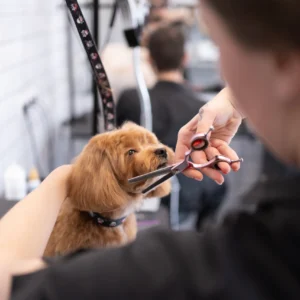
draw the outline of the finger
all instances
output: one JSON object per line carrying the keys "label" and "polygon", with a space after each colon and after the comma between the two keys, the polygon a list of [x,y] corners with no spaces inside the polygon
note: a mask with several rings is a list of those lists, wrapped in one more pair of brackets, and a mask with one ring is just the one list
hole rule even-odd
{"label": "finger", "polygon": [[[207,158],[210,160],[219,155],[221,155],[217,148],[209,146],[205,151]],[[225,162],[221,162],[216,165],[223,174],[228,174],[230,172],[231,168],[229,164]]]}
{"label": "finger", "polygon": [[[186,158],[185,157],[186,152],[190,150],[190,142],[192,137],[196,132],[198,124],[199,117],[198,113],[194,118],[181,128],[178,134],[178,139],[176,147],[175,156],[175,161],[179,162]],[[193,169],[189,169],[182,173],[186,176],[200,181],[203,180],[203,175],[200,171]],[[200,154],[200,160],[205,162],[206,158],[206,157],[204,152],[202,152],[202,158]]]}
{"label": "finger", "polygon": [[195,134],[197,127],[199,115],[198,117],[198,113],[194,118],[181,128],[178,134],[178,138],[175,153],[175,161],[179,161],[184,159],[185,158],[185,154],[190,148],[190,143],[191,137]]}
{"label": "finger", "polygon": [[[190,168],[183,172],[183,174],[191,178],[201,181],[203,178],[203,174],[198,170],[191,168]],[[206,156],[204,152],[202,151],[197,152],[198,155],[197,160],[198,161],[202,162],[206,161]],[[192,158],[193,160],[193,157]]]}
{"label": "finger", "polygon": [[224,178],[220,171],[207,167],[202,169],[202,173],[210,178],[215,181],[218,185],[222,185],[224,182]]}
{"label": "finger", "polygon": [[[218,149],[219,153],[231,159],[232,160],[238,160],[239,158],[239,157],[235,151],[227,144],[223,142],[219,142],[215,140],[211,140],[211,145]],[[236,163],[231,164],[231,169],[236,172],[237,171],[240,169],[240,162],[236,162]]]}
{"label": "finger", "polygon": [[198,116],[197,130],[195,131],[198,133],[204,133],[208,132],[211,126],[213,125],[215,117],[215,112],[211,111],[209,108],[208,104],[207,104],[200,108]]}
{"label": "finger", "polygon": [[200,171],[193,169],[188,169],[182,173],[184,174],[184,175],[188,177],[196,180],[201,181],[203,180],[203,175]]}
{"label": "finger", "polygon": [[196,114],[187,124],[182,127],[183,128],[187,131],[192,132],[190,131],[194,132],[197,128],[197,126],[199,119],[199,114]]}
{"label": "finger", "polygon": [[[209,168],[205,168],[201,169],[201,172],[212,179],[213,180],[218,184],[220,185],[223,184],[224,180],[224,178],[220,172],[221,171],[216,170],[212,168],[208,167]],[[192,156],[193,163],[194,162],[198,164],[202,164],[207,162],[207,156],[205,152],[201,151],[196,151],[198,152],[193,152],[191,156]]]}
{"label": "finger", "polygon": [[175,162],[177,162],[182,161],[185,157],[185,153],[189,150],[188,146],[184,143],[183,143],[182,139],[180,142],[179,139],[176,146],[175,155]]}

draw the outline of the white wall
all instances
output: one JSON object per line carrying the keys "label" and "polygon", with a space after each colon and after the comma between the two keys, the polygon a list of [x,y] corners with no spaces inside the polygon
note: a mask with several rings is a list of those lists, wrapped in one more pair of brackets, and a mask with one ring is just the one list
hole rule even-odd
{"label": "white wall", "polygon": [[[91,91],[91,70],[84,51],[74,25],[68,21],[67,9],[64,0],[43,1],[39,0],[0,0],[0,198],[3,191],[3,172],[12,162],[20,163],[28,172],[34,164],[30,138],[22,112],[23,105],[34,97],[38,100],[38,105],[30,110],[30,114],[35,137],[37,141],[38,154],[41,159],[44,173],[49,172],[48,157],[56,166],[58,160],[54,157],[62,151],[57,145],[57,140],[62,137],[61,123],[70,118],[70,84],[68,57],[72,57],[72,65],[74,84],[74,93],[72,98],[75,116],[79,116],[91,110],[93,98]],[[107,8],[100,10],[100,38],[102,43],[106,34],[112,9]],[[119,13],[111,41],[123,41],[122,20]],[[92,31],[92,10],[83,6],[92,0],[80,0],[84,14]],[[55,151],[51,154],[50,146],[55,145]],[[68,53],[70,41],[72,45],[72,52]],[[99,1],[111,4],[113,0]],[[50,135],[47,128],[50,127]]]}
{"label": "white wall", "polygon": [[[23,105],[33,97],[37,98],[39,105],[43,107],[47,117],[43,114],[39,107],[33,108],[30,113],[34,130],[38,143],[39,154],[43,161],[44,169],[47,170],[48,133],[47,129],[48,119],[52,134],[59,131],[61,122],[69,118],[69,90],[68,75],[67,52],[67,29],[69,25],[64,1],[54,0],[50,1],[30,0],[0,0],[0,128],[0,196],[3,190],[3,173],[7,166],[13,162],[19,163],[28,171],[33,165],[33,160],[28,131],[25,124],[22,112]],[[80,47],[79,40],[75,38],[73,33],[74,51],[80,53],[74,57],[74,63],[81,71],[75,75],[76,81],[81,80],[84,87],[84,82],[91,75],[84,60],[84,53]],[[88,109],[89,104],[79,106],[78,113]],[[92,102],[86,99],[85,103]]]}

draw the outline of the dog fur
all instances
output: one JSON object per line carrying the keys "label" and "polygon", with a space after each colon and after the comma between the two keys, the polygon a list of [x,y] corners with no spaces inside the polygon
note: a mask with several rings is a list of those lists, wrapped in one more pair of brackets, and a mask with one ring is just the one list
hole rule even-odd
{"label": "dog fur", "polygon": [[[137,231],[137,225],[134,212],[140,205],[144,198],[162,197],[170,193],[171,184],[167,181],[146,195],[141,194],[143,189],[153,183],[155,179],[133,184],[128,183],[128,179],[157,169],[172,162],[174,155],[173,151],[159,142],[154,134],[133,123],[125,123],[120,129],[97,135],[91,139],[75,162],[68,183],[68,197],[64,202],[45,251],[45,256],[49,256],[65,254],[81,248],[112,247],[123,245],[135,239]],[[112,228],[105,227],[95,223],[88,213],[90,211],[97,212],[106,218],[115,219],[128,216],[122,225]],[[158,149],[166,149],[167,157],[158,154]]]}

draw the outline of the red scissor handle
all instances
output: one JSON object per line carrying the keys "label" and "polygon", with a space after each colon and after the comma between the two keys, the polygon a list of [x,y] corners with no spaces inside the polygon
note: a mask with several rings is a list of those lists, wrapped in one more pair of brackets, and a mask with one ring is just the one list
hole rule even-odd
{"label": "red scissor handle", "polygon": [[192,150],[197,151],[201,151],[207,148],[207,147],[209,143],[207,139],[206,140],[206,136],[201,134],[202,135],[199,135],[195,136],[191,142],[191,146]]}
{"label": "red scissor handle", "polygon": [[214,130],[213,126],[211,126],[208,131],[207,133],[197,134],[193,137],[190,144],[191,144],[191,149],[194,151],[200,151],[204,150],[208,147],[209,143],[208,136],[209,133]]}

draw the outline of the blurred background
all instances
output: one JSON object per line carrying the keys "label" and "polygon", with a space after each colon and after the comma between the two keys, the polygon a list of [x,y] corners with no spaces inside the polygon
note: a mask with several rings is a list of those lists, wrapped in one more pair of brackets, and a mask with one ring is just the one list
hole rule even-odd
{"label": "blurred background", "polygon": [[[101,129],[101,124],[95,128],[95,119],[101,123],[98,113],[97,102],[99,98],[93,85],[92,72],[78,34],[64,2],[60,0],[45,1],[35,0],[14,0],[6,1],[0,0],[0,76],[1,80],[0,97],[0,188],[1,202],[5,202],[5,180],[10,180],[13,172],[24,171],[27,180],[46,177],[56,166],[68,163],[80,152],[91,136]],[[218,71],[218,51],[207,36],[195,11],[195,3],[191,1],[139,1],[135,3],[143,20],[149,20],[149,12],[154,20],[179,20],[186,25],[186,49],[189,59],[184,71],[186,80],[201,100],[208,101],[224,86]],[[110,34],[109,27],[114,5],[114,0],[80,0],[79,2],[90,29],[102,51],[101,56],[114,92],[115,102],[124,89],[133,88],[137,85],[133,70],[132,50],[128,46],[124,37],[126,21],[122,12],[118,12]],[[222,199],[220,214],[223,210],[236,204],[241,195],[247,192],[254,183],[273,175],[279,170],[286,171],[285,167],[271,157],[245,123],[233,141],[232,146],[244,160],[239,174],[229,174],[226,178],[226,190]],[[154,84],[155,77],[142,51],[140,61],[148,88]]]}

